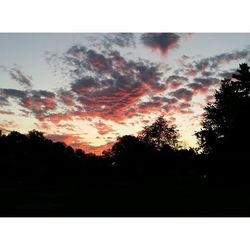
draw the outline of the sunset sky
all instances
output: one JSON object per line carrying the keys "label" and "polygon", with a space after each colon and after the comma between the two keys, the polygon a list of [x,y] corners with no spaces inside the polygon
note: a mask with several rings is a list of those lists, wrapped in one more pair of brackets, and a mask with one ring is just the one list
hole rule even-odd
{"label": "sunset sky", "polygon": [[241,34],[181,33],[109,33],[89,34],[85,33],[49,34],[7,34],[1,33],[0,39],[0,129],[4,132],[15,130],[24,133],[34,129],[44,132],[47,137],[55,141],[62,141],[75,148],[81,148],[88,152],[100,154],[103,150],[109,148],[118,136],[129,134],[136,135],[144,126],[152,123],[158,115],[163,115],[171,123],[176,124],[180,132],[183,145],[187,147],[196,145],[195,131],[199,130],[201,116],[205,104],[212,100],[214,91],[218,88],[222,79],[230,76],[238,67],[239,63],[250,62],[250,33]]}

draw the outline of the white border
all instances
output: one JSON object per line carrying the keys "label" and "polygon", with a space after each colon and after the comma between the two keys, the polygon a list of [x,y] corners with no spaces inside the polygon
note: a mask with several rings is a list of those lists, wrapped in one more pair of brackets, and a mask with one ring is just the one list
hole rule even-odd
{"label": "white border", "polygon": [[249,234],[250,226],[249,219],[216,219],[212,218],[202,219],[174,218],[170,219],[162,218],[112,218],[103,218],[99,219],[95,218],[88,219],[78,218],[73,219],[65,218],[44,218],[22,219],[0,219],[0,245],[1,249],[36,250],[53,249],[67,250],[70,249],[78,250],[82,249],[121,250],[130,250],[137,249],[148,250],[155,249],[159,250],[174,249],[210,250],[219,249],[236,250],[234,249],[249,250],[250,245],[249,238]]}
{"label": "white border", "polygon": [[0,31],[5,32],[108,32],[147,32],[151,31],[158,32],[168,31],[177,32],[249,32],[249,7],[250,3],[246,0],[229,1],[223,0],[200,1],[196,0],[176,0],[172,1],[160,0],[128,0],[124,1],[112,0],[67,0],[45,0],[41,1],[27,0],[7,0],[1,1],[0,22]]}

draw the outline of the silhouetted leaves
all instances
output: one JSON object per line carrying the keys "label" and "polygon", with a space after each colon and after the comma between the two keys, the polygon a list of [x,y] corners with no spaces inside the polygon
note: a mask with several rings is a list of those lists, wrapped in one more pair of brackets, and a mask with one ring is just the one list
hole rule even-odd
{"label": "silhouetted leaves", "polygon": [[200,146],[205,154],[208,154],[211,166],[209,170],[210,175],[219,182],[241,183],[249,184],[250,170],[248,166],[249,159],[250,121],[250,73],[249,71],[250,67],[246,64],[240,64],[240,68],[237,70],[239,74],[233,74],[232,78],[222,80],[220,89],[215,94],[215,101],[206,105],[201,131],[196,133]]}
{"label": "silhouetted leaves", "polygon": [[165,146],[166,145],[167,145],[173,148],[177,148],[178,144],[178,139],[179,135],[178,130],[177,130],[175,125],[169,125],[169,123],[165,120],[163,116],[159,116],[156,120],[152,125],[146,126],[144,128],[139,134],[139,138],[143,141],[148,143],[152,145],[157,149],[159,150]]}
{"label": "silhouetted leaves", "polygon": [[220,89],[215,94],[215,100],[213,103],[209,103],[205,108],[204,118],[202,124],[202,130],[196,134],[201,147],[205,153],[212,153],[221,154],[225,152],[228,154],[236,154],[240,153],[245,154],[245,150],[250,138],[249,128],[250,126],[250,115],[249,111],[250,105],[250,77],[249,66],[246,64],[241,64],[239,71],[238,69],[239,74],[234,74],[231,79],[227,79],[223,80]]}

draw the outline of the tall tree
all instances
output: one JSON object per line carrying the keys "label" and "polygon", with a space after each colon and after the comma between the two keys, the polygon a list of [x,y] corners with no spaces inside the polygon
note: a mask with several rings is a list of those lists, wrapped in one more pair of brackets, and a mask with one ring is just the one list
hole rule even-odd
{"label": "tall tree", "polygon": [[156,120],[152,125],[146,126],[144,128],[140,133],[139,131],[138,137],[139,139],[152,145],[156,148],[158,149],[162,149],[163,147],[167,145],[175,149],[178,147],[178,143],[179,133],[175,125],[170,125],[167,120],[165,120],[163,116],[159,116]]}
{"label": "tall tree", "polygon": [[196,133],[200,146],[205,153],[217,153],[219,154],[232,152],[235,155],[244,154],[245,151],[249,149],[250,131],[250,87],[250,67],[246,63],[240,64],[237,74],[232,74],[232,78],[222,80],[220,89],[215,92],[215,101],[207,105],[204,112],[201,131]]}

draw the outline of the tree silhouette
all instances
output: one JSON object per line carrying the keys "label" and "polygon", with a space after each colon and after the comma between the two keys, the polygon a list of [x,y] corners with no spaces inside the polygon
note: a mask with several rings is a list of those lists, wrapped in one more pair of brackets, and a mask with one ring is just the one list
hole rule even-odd
{"label": "tree silhouette", "polygon": [[196,134],[200,146],[205,153],[227,154],[231,151],[235,156],[244,155],[244,151],[249,148],[248,145],[250,137],[250,115],[249,111],[250,107],[250,74],[249,70],[250,68],[246,63],[240,64],[240,68],[237,70],[238,74],[233,74],[231,79],[226,79],[222,80],[220,89],[215,92],[215,100],[213,103],[209,103],[205,108],[205,112],[203,118],[201,131],[197,132]]}
{"label": "tree silhouette", "polygon": [[126,136],[119,137],[117,141],[112,147],[111,149],[103,153],[108,157],[110,157],[120,162],[125,162],[137,160],[145,157],[145,152],[147,151],[148,145],[144,142],[140,140],[136,137],[131,135],[124,135]]}
{"label": "tree silhouette", "polygon": [[156,121],[151,125],[143,127],[145,128],[140,132],[139,133],[138,138],[143,141],[153,146],[157,149],[160,150],[165,146],[169,146],[173,149],[177,149],[178,145],[179,132],[177,130],[175,125],[169,125],[168,121],[163,118],[165,117],[161,116],[156,119]]}
{"label": "tree silhouette", "polygon": [[45,135],[41,132],[36,130],[32,130],[28,132],[28,137],[31,141],[36,142],[43,142],[47,139],[43,136]]}

